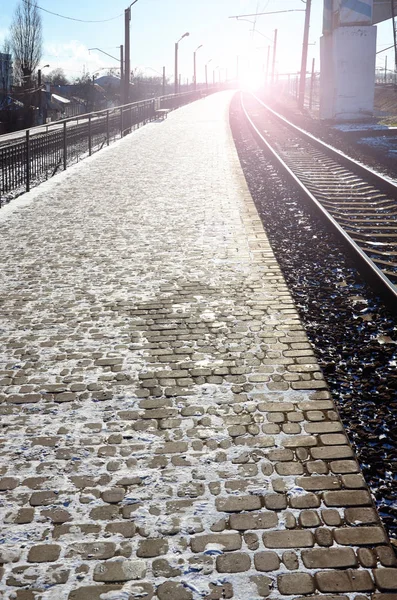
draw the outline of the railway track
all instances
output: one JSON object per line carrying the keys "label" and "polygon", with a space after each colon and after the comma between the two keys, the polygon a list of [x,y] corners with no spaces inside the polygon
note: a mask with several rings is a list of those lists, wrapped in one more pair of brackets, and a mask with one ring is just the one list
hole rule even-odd
{"label": "railway track", "polygon": [[241,94],[242,109],[257,139],[266,146],[292,179],[296,182],[309,200],[343,241],[358,263],[361,271],[376,287],[376,292],[382,295],[393,309],[397,309],[397,184],[357,162],[291,123],[273,110],[253,94]]}

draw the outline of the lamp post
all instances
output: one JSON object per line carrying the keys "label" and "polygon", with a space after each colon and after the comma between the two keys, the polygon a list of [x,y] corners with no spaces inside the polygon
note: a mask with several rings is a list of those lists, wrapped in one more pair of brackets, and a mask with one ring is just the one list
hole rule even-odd
{"label": "lamp post", "polygon": [[199,45],[196,49],[193,54],[194,72],[193,78],[194,82],[194,91],[196,91],[197,87],[197,81],[196,62],[196,54],[199,49],[203,47],[203,45]]}
{"label": "lamp post", "polygon": [[212,62],[212,59],[210,59],[205,65],[205,77],[206,87],[208,90],[208,69],[207,67],[210,62]]}
{"label": "lamp post", "polygon": [[178,63],[178,54],[179,42],[184,38],[189,36],[190,34],[191,33],[187,32],[182,35],[182,36],[175,44],[175,73],[174,90],[176,95],[178,93],[179,85]]}
{"label": "lamp post", "polygon": [[139,0],[134,0],[125,11],[125,43],[124,48],[125,52],[125,56],[124,60],[125,64],[125,68],[124,73],[125,73],[124,90],[124,104],[128,104],[129,100],[130,76],[130,29],[131,11],[131,7]]}

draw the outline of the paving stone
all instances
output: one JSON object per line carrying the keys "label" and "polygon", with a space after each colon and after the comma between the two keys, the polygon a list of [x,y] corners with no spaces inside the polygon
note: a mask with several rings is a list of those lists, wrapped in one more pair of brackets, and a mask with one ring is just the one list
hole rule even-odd
{"label": "paving stone", "polygon": [[316,572],[315,577],[316,585],[321,592],[360,592],[358,591],[370,592],[374,590],[374,583],[368,571],[347,569],[346,571],[330,571]]}
{"label": "paving stone", "polygon": [[310,477],[298,477],[296,480],[296,485],[297,485],[308,491],[329,490],[333,490],[341,488],[339,481],[337,477],[321,476],[317,476],[313,475]]}
{"label": "paving stone", "polygon": [[192,592],[188,589],[182,584],[177,582],[165,582],[160,585],[157,589],[157,596],[159,600],[193,600]]}
{"label": "paving stone", "polygon": [[138,544],[138,548],[136,553],[138,557],[144,558],[148,558],[155,557],[161,555],[166,554],[168,550],[168,542],[166,539],[158,538],[153,538],[151,539],[140,540]]}
{"label": "paving stone", "polygon": [[193,552],[204,552],[207,546],[213,544],[220,545],[224,551],[230,551],[237,550],[241,549],[242,543],[242,539],[240,534],[232,533],[222,533],[218,534],[212,534],[195,536],[190,540],[191,548]]}
{"label": "paving stone", "polygon": [[325,492],[323,497],[324,501],[327,506],[342,507],[371,505],[372,501],[368,491],[364,490],[355,491],[341,490],[340,491],[330,492]]}
{"label": "paving stone", "polygon": [[57,493],[53,491],[42,491],[40,492],[34,492],[30,497],[30,502],[31,506],[46,506],[60,502],[59,501],[59,497]]}
{"label": "paving stone", "polygon": [[383,529],[379,527],[357,527],[359,528],[350,527],[348,528],[336,529],[334,532],[335,539],[338,544],[347,545],[358,545],[379,544],[386,543],[387,539]]}
{"label": "paving stone", "polygon": [[393,550],[390,546],[378,546],[375,550],[380,562],[383,566],[392,567],[397,566],[397,559],[396,555]]}
{"label": "paving stone", "polygon": [[112,542],[101,541],[97,541],[94,543],[81,543],[73,544],[67,549],[66,558],[78,556],[83,560],[102,560],[112,558],[115,554],[116,544]]}
{"label": "paving stone", "polygon": [[115,582],[135,580],[144,578],[146,574],[146,565],[145,561],[139,560],[114,560],[110,561],[106,561],[99,563],[95,566],[93,577],[94,581],[109,582]]}
{"label": "paving stone", "polygon": [[299,566],[299,561],[296,552],[292,551],[284,551],[282,555],[282,561],[287,569],[292,570],[297,570]]}
{"label": "paving stone", "polygon": [[250,581],[254,583],[257,589],[257,592],[260,598],[265,598],[270,596],[273,587],[273,583],[272,579],[266,576],[262,575],[255,575],[250,577]]}
{"label": "paving stone", "polygon": [[259,552],[255,553],[254,558],[254,563],[256,570],[261,571],[275,571],[279,569],[280,564],[280,560],[278,556],[275,552],[266,551],[264,552]]}
{"label": "paving stone", "polygon": [[169,578],[178,577],[183,572],[178,568],[172,567],[168,561],[164,559],[157,559],[153,561],[152,566],[153,575],[156,577],[162,577]]}
{"label": "paving stone", "polygon": [[376,555],[375,554],[371,549],[367,548],[358,548],[357,551],[357,556],[360,563],[363,567],[368,568],[372,568],[376,567],[377,563]]}
{"label": "paving stone", "polygon": [[263,541],[265,546],[269,548],[297,548],[312,547],[314,544],[314,538],[312,533],[308,531],[277,531],[265,532],[263,535]]}
{"label": "paving stone", "polygon": [[302,559],[305,566],[309,569],[342,568],[343,567],[353,567],[357,566],[357,560],[354,551],[350,548],[320,548],[322,549],[304,550],[302,552]]}
{"label": "paving stone", "polygon": [[278,588],[280,593],[286,595],[290,595],[299,593],[306,594],[315,592],[315,587],[313,579],[311,575],[306,573],[288,573],[277,576],[277,580]]}
{"label": "paving stone", "polygon": [[88,586],[83,586],[75,589],[71,591],[68,597],[68,600],[102,600],[105,595],[113,592],[117,592],[122,589],[122,585],[92,585]]}
{"label": "paving stone", "polygon": [[363,508],[347,508],[344,514],[347,524],[351,525],[374,524],[379,523],[379,517],[376,511],[372,508]]}
{"label": "paving stone", "polygon": [[244,514],[244,513],[234,514],[230,515],[229,522],[230,528],[242,531],[253,529],[268,529],[276,527],[278,523],[278,517],[274,512],[266,511],[265,512]]}
{"label": "paving stone", "polygon": [[205,596],[205,600],[230,600],[233,596],[233,587],[231,583],[217,584],[209,583],[209,587],[210,591],[208,595]]}
{"label": "paving stone", "polygon": [[0,479],[0,491],[4,491],[11,490],[15,489],[19,484],[19,479],[12,477],[3,477],[1,478]]}
{"label": "paving stone", "polygon": [[244,572],[249,570],[251,565],[251,561],[250,556],[246,553],[242,553],[234,552],[234,553],[217,556],[216,563],[216,567],[218,572],[223,573],[235,573]]}
{"label": "paving stone", "polygon": [[397,591],[397,568],[380,568],[373,571],[375,581],[377,585],[381,591]]}
{"label": "paving stone", "polygon": [[231,496],[227,497],[220,497],[216,498],[216,507],[218,511],[223,512],[231,512],[252,511],[257,510],[261,508],[261,502],[259,496]]}
{"label": "paving stone", "polygon": [[28,562],[35,562],[39,563],[44,562],[53,562],[59,559],[61,550],[61,546],[54,544],[39,544],[30,548],[28,555]]}

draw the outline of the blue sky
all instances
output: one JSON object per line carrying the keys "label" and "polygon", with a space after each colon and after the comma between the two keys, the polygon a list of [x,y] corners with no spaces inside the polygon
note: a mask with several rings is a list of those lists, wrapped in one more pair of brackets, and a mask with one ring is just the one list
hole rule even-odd
{"label": "blue sky", "polygon": [[[187,30],[191,34],[180,43],[180,71],[184,80],[192,78],[194,50],[202,43],[202,48],[197,52],[198,80],[204,81],[204,63],[212,59],[208,67],[209,78],[212,78],[212,69],[218,66],[230,75],[236,71],[237,54],[240,56],[240,70],[259,71],[266,62],[267,49],[273,37],[274,29],[278,28],[278,50],[277,69],[280,73],[295,72],[299,69],[303,34],[304,12],[293,12],[258,17],[256,25],[257,33],[252,33],[253,26],[250,22],[228,19],[230,15],[259,12],[304,9],[306,5],[300,0],[139,0],[131,9],[131,67],[153,75],[165,66],[168,77],[173,78],[174,44]],[[55,0],[39,0],[38,5],[45,9],[82,20],[98,20],[121,16],[113,20],[102,23],[82,23],[65,19],[40,11],[43,23],[44,52],[41,65],[50,64],[50,68],[63,67],[67,76],[72,77],[86,72],[104,74],[107,67],[117,66],[117,62],[100,53],[87,49],[97,47],[114,56],[119,56],[118,46],[124,42],[124,10],[129,4],[128,0]],[[309,66],[313,57],[319,69],[319,40],[321,35],[323,0],[312,0],[312,11],[309,52]],[[0,43],[6,34],[19,0],[0,0]],[[392,25],[389,21],[378,26],[378,50],[393,44]],[[390,69],[394,64],[394,55],[391,51],[378,55],[377,63],[382,66],[387,53]]]}

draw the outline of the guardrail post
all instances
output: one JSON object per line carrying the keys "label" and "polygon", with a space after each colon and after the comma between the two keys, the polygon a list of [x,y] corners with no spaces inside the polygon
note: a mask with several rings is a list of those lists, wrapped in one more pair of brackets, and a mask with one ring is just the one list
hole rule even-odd
{"label": "guardrail post", "polygon": [[120,107],[120,123],[121,137],[123,137],[123,107]]}
{"label": "guardrail post", "polygon": [[88,144],[89,156],[91,156],[92,152],[92,146],[91,127],[91,115],[90,113],[88,120]]}
{"label": "guardrail post", "polygon": [[108,147],[110,142],[109,127],[109,110],[107,110],[106,117],[106,129],[107,141],[107,145]]}
{"label": "guardrail post", "polygon": [[29,129],[27,130],[26,131],[26,192],[30,192],[30,133]]}
{"label": "guardrail post", "polygon": [[63,167],[65,171],[67,167],[67,125],[66,121],[64,121],[63,126]]}

